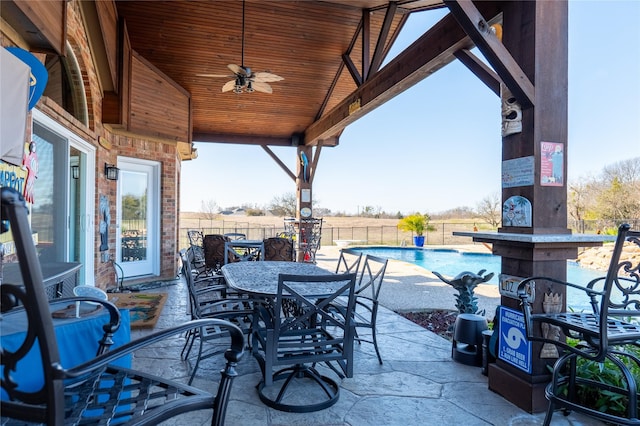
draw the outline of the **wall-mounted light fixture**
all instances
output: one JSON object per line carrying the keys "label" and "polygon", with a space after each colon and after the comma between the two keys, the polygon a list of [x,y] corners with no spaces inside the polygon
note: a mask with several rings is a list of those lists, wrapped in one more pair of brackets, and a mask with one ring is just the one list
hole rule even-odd
{"label": "wall-mounted light fixture", "polygon": [[118,180],[119,170],[115,165],[113,165],[105,163],[105,169],[104,171],[106,179],[111,180]]}
{"label": "wall-mounted light fixture", "polygon": [[78,179],[79,177],[79,166],[77,165],[72,165],[71,168],[71,174],[73,179]]}

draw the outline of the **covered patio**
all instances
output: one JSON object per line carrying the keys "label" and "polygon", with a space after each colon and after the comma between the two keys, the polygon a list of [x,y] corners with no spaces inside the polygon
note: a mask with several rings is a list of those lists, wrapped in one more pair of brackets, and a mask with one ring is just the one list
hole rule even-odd
{"label": "covered patio", "polygon": [[[431,424],[500,425],[534,426],[542,423],[545,413],[529,414],[487,388],[487,377],[481,374],[481,368],[457,363],[451,359],[451,342],[421,327],[386,308],[382,308],[378,320],[378,332],[380,348],[384,361],[383,365],[378,364],[373,346],[365,343],[355,346],[355,373],[353,378],[341,380],[340,400],[333,407],[312,413],[288,413],[271,409],[260,401],[255,387],[262,377],[257,363],[248,352],[238,367],[239,376],[234,382],[227,413],[227,425],[273,425],[294,424],[317,425],[398,425]],[[193,361],[181,362],[179,357],[184,341],[181,337],[154,351],[136,354],[134,363],[136,367],[150,366],[168,377],[188,379]],[[176,283],[156,290],[170,294],[156,328],[162,328],[185,321],[187,317],[186,283],[181,277]],[[389,266],[388,276],[396,283],[434,280],[425,270],[420,277],[418,269],[402,262],[393,261]],[[216,385],[221,365],[219,356],[202,361],[194,382],[195,386],[211,390]],[[210,412],[203,411],[190,413],[162,424],[183,425],[208,424]],[[322,247],[317,254],[318,265],[328,269],[335,268],[339,251],[336,247]],[[600,425],[601,423],[577,414],[566,417],[556,415],[552,425]],[[453,305],[453,296],[447,288],[442,294],[434,295],[432,308]],[[394,297],[402,298],[405,305],[411,294],[399,292]],[[134,330],[132,338],[144,332]],[[333,374],[329,369],[323,368],[322,373]]]}

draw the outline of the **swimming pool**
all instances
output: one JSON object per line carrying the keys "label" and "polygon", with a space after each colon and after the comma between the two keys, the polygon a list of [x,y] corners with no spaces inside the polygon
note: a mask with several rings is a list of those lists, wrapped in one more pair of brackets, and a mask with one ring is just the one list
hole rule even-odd
{"label": "swimming pool", "polygon": [[[483,275],[493,272],[494,276],[489,282],[497,285],[501,267],[501,257],[492,254],[463,252],[453,249],[426,249],[403,247],[352,247],[357,251],[385,258],[399,260],[414,264],[430,271],[435,271],[444,276],[453,277],[464,271],[476,273],[483,269],[487,270]],[[567,261],[567,281],[585,286],[592,279],[604,276],[605,272],[580,267],[575,261]],[[588,308],[588,302],[580,291],[569,288],[567,299],[568,305],[580,309]]]}

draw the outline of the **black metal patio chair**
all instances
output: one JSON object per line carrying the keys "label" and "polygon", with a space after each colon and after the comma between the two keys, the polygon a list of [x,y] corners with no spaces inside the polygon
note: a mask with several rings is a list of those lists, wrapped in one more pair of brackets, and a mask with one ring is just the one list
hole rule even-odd
{"label": "black metal patio chair", "polygon": [[[381,290],[388,261],[388,259],[366,254],[362,269],[357,282],[355,293],[355,305],[353,311],[352,317],[355,327],[355,340],[360,343],[365,342],[373,344],[379,363],[383,364],[377,341],[376,327],[379,304],[378,298]],[[329,310],[338,312],[344,317],[346,314],[346,306],[344,302],[344,298],[338,298],[336,301],[330,304]],[[365,337],[358,334],[358,328],[365,328],[371,330],[371,338]],[[352,262],[352,266],[357,270],[356,264]]]}
{"label": "black metal patio chair", "polygon": [[[70,369],[62,366],[48,300],[44,291],[42,274],[27,216],[28,211],[22,198],[16,190],[1,187],[1,219],[8,222],[12,233],[24,285],[2,284],[0,288],[3,322],[15,315],[24,317],[27,322],[24,340],[18,349],[1,346],[1,363],[2,369],[1,386],[6,395],[0,402],[1,424],[32,422],[51,425],[76,424],[115,424],[155,425],[179,414],[202,409],[213,409],[212,424],[221,426],[224,422],[232,381],[237,374],[235,369],[243,354],[244,340],[241,329],[228,322],[214,319],[191,322],[154,333],[109,351],[113,343],[112,337],[120,324],[119,311],[114,305],[101,299],[81,297],[67,298],[68,302],[87,301],[100,304],[110,313],[96,357]],[[225,355],[226,363],[215,394],[134,369],[117,366],[113,363],[141,349],[166,340],[188,330],[213,325],[224,327],[231,335]],[[41,389],[29,390],[22,386],[20,378],[29,378],[38,371],[42,372],[43,383]],[[39,352],[37,370],[21,371],[28,367],[22,362],[33,350]]]}
{"label": "black metal patio chair", "polygon": [[[259,364],[264,377],[258,386],[259,398],[269,406],[278,410],[294,412],[308,412],[324,409],[336,403],[339,396],[339,385],[335,380],[318,372],[314,366],[318,363],[324,363],[336,372],[331,363],[337,363],[346,377],[353,377],[353,340],[354,330],[352,322],[340,320],[326,310],[327,306],[339,296],[347,297],[346,313],[349,319],[354,303],[355,274],[305,275],[289,275],[279,274],[277,294],[272,309],[267,305],[256,305],[252,334],[252,352]],[[319,387],[305,388],[304,392],[291,391],[296,382],[304,380]],[[287,366],[277,371],[272,370],[277,366]],[[280,381],[284,381],[280,387],[273,384]]]}
{"label": "black metal patio chair", "polygon": [[[183,274],[187,283],[191,320],[196,320],[214,318],[228,321],[238,326],[246,336],[250,333],[252,321],[254,299],[250,299],[248,296],[240,297],[232,297],[226,296],[226,292],[221,292],[217,286],[199,287],[190,270],[190,263],[183,258]],[[201,361],[225,352],[229,336],[229,331],[217,324],[210,324],[197,329],[191,329],[186,335],[186,340],[181,353],[181,357],[184,361],[189,357],[191,350],[196,340],[199,341],[198,352],[188,383],[192,383]],[[184,258],[187,253],[181,253]],[[206,344],[211,347],[206,349]]]}
{"label": "black metal patio chair", "polygon": [[212,271],[206,265],[204,253],[204,237],[201,231],[197,230],[188,230],[187,234],[189,242],[189,247],[188,249],[191,253],[190,259],[192,263],[192,270],[196,275],[198,277],[212,274]]}
{"label": "black metal patio chair", "polygon": [[[544,423],[549,426],[555,408],[562,408],[566,411],[577,411],[612,424],[638,425],[638,390],[636,380],[631,372],[634,363],[636,371],[640,368],[639,350],[629,351],[630,346],[640,347],[640,263],[620,259],[625,245],[640,247],[640,231],[630,231],[630,225],[620,225],[608,270],[605,277],[594,279],[584,286],[544,277],[533,277],[523,280],[519,285],[518,294],[522,302],[528,340],[552,345],[562,350],[553,366],[552,379],[545,391],[549,404]],[[588,296],[592,308],[591,312],[562,312],[532,313],[533,301],[527,289],[533,281],[537,293],[544,293],[545,283],[570,287],[581,291]],[[605,404],[602,411],[585,399],[587,394],[597,394],[612,401],[619,401],[627,408],[622,412],[608,412]],[[587,363],[595,363],[595,369],[610,368],[620,379],[620,383],[610,383],[599,374],[590,376],[582,373]],[[554,298],[553,294],[549,293],[546,298]]]}

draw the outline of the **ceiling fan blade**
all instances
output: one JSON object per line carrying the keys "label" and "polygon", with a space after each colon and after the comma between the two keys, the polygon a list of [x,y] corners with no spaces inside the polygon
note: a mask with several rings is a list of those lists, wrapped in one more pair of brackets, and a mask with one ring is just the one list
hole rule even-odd
{"label": "ceiling fan blade", "polygon": [[236,82],[236,80],[230,80],[222,86],[222,92],[227,92],[233,90],[235,86]]}
{"label": "ceiling fan blade", "polygon": [[228,67],[233,73],[239,75],[243,76],[247,76],[247,72],[245,68],[236,64],[229,64]]}
{"label": "ceiling fan blade", "polygon": [[256,91],[266,93],[272,93],[273,91],[270,85],[264,82],[260,82],[254,81],[252,84],[253,89]]}
{"label": "ceiling fan blade", "polygon": [[252,75],[252,80],[256,82],[273,82],[280,81],[284,80],[284,78],[275,74],[267,72],[257,72]]}
{"label": "ceiling fan blade", "polygon": [[229,74],[224,75],[218,74],[197,74],[195,75],[199,77],[216,78],[233,78],[236,76],[234,75],[227,75]]}

